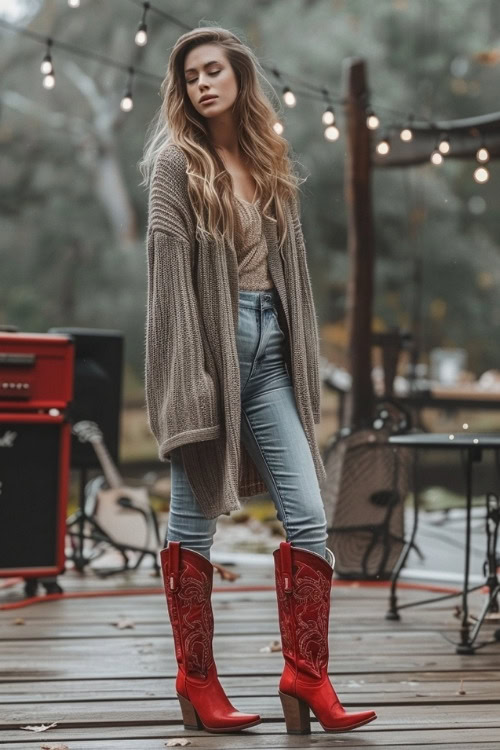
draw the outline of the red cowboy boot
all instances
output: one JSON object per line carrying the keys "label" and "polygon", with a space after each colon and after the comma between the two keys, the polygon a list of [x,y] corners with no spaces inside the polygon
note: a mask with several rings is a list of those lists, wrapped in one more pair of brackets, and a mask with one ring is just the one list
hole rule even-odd
{"label": "red cowboy boot", "polygon": [[318,554],[293,546],[287,542],[282,542],[279,549],[274,551],[276,586],[282,647],[285,664],[279,686],[279,690],[288,734],[310,734],[310,709],[326,732],[344,732],[361,726],[375,719],[377,714],[373,711],[347,713],[340,702],[328,676],[328,635],[331,583],[333,573],[334,557],[328,548],[329,562]]}
{"label": "red cowboy boot", "polygon": [[183,716],[184,727],[188,729],[204,729],[210,732],[233,732],[259,724],[262,720],[258,714],[247,714],[237,711],[227,697],[219,681],[212,651],[213,629],[214,624],[211,603],[213,575],[213,566],[203,555],[180,546],[180,542],[169,542],[167,547],[160,551],[161,565],[169,615],[172,627],[178,668],[176,688]]}

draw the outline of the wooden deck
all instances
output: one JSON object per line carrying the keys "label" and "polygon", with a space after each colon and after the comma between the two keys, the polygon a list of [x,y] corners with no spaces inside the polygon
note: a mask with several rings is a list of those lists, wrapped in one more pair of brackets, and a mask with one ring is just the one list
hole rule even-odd
{"label": "wooden deck", "polygon": [[[220,735],[184,730],[173,683],[176,672],[172,635],[159,580],[146,571],[99,580],[90,572],[82,577],[70,572],[59,578],[66,592],[97,592],[105,594],[86,598],[62,598],[0,612],[1,664],[0,681],[0,746],[5,750],[37,748],[62,743],[72,750],[159,750],[171,738],[188,738],[193,748],[371,748],[425,748],[457,750],[500,749],[500,644],[489,645],[472,656],[458,656],[447,639],[457,636],[458,621],[453,614],[456,600],[408,610],[400,622],[385,621],[388,588],[337,583],[332,590],[330,675],[347,709],[375,708],[379,719],[366,727],[344,734],[326,734],[315,719],[311,736],[287,736],[277,690],[282,664],[282,653],[261,651],[279,636],[272,567],[234,568],[243,575],[234,584],[214,578],[215,655],[222,684],[239,710],[261,712],[263,724],[238,734]],[[21,586],[0,590],[2,604],[21,598]],[[46,725],[57,722],[53,729],[36,733],[20,728],[29,725]],[[143,593],[112,596],[115,589],[152,589]],[[406,601],[422,597],[422,591],[405,589],[401,597]],[[126,617],[133,621],[134,627],[121,629],[112,624]],[[482,628],[485,636],[492,635],[492,624]],[[480,594],[470,600],[479,607]],[[14,624],[21,617],[25,624]]]}

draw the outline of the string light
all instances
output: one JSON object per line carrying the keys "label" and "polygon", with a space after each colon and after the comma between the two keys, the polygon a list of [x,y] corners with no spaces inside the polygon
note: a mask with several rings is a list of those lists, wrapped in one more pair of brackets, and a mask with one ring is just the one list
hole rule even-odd
{"label": "string light", "polygon": [[449,139],[447,134],[443,134],[440,139],[438,146],[438,149],[440,153],[444,155],[449,153],[450,151],[450,146]]}
{"label": "string light", "polygon": [[474,178],[477,183],[484,183],[488,181],[489,177],[489,171],[485,166],[480,166],[475,169],[474,174]]}
{"label": "string light", "polygon": [[408,142],[412,140],[413,138],[413,134],[412,130],[408,127],[404,127],[400,132],[400,137],[402,141]]}
{"label": "string light", "polygon": [[121,100],[120,105],[121,110],[125,112],[129,112],[133,109],[132,86],[132,82],[134,74],[134,68],[130,66],[129,71],[129,76],[126,89],[124,94]]}
{"label": "string light", "polygon": [[324,132],[324,136],[326,140],[331,141],[335,141],[339,138],[340,132],[336,125],[331,125],[327,126]]}
{"label": "string light", "polygon": [[439,149],[440,148],[437,148],[433,150],[431,154],[430,159],[433,164],[438,165],[442,164],[443,160],[443,156]]}
{"label": "string light", "polygon": [[55,85],[55,78],[53,64],[50,50],[52,46],[52,39],[48,38],[46,42],[47,46],[47,50],[40,67],[42,73],[44,77],[42,82],[44,87],[48,90],[53,89]]}
{"label": "string light", "polygon": [[47,50],[40,67],[41,72],[43,75],[47,75],[52,74],[53,70],[53,66],[52,61],[51,54],[50,50],[52,45],[52,41],[49,37],[47,40]]}
{"label": "string light", "polygon": [[145,46],[148,40],[147,33],[146,17],[150,6],[150,2],[143,2],[143,13],[142,18],[137,30],[135,37],[135,43],[139,46]]}
{"label": "string light", "polygon": [[322,122],[325,126],[334,125],[336,120],[334,111],[333,107],[329,106],[324,112],[322,116]]}
{"label": "string light", "polygon": [[481,138],[481,144],[479,148],[476,153],[476,160],[480,163],[484,163],[488,162],[490,158],[490,154],[487,148],[485,143],[484,138]]}
{"label": "string light", "polygon": [[[51,54],[51,48],[54,40],[57,47],[88,59],[97,60],[102,64],[122,70],[127,69],[126,65],[101,54],[80,48],[57,40],[45,39],[39,34],[29,29],[22,28],[0,20],[0,25],[29,37],[40,43],[46,43],[47,50],[41,64],[41,71],[44,77],[43,84],[46,89],[55,87],[55,77]],[[185,30],[190,30],[190,27],[164,11],[148,2],[141,3],[131,0],[136,5],[142,5],[143,15],[135,36],[135,43],[139,46],[144,46],[148,41],[146,21],[147,12],[151,10]],[[138,74],[149,80],[162,81],[160,76],[138,69],[128,68],[129,74],[128,84],[120,103],[121,110],[129,113],[133,108],[132,85],[133,75]],[[326,127],[324,133],[325,139],[331,141],[337,140],[340,134],[337,127],[333,106],[328,105],[322,115],[322,122]],[[307,90],[299,95],[315,99],[320,91],[325,99],[332,99],[328,90],[287,74],[288,78],[305,86]],[[436,164],[443,163],[442,155],[450,152],[449,136],[445,133],[431,155],[431,160]],[[366,117],[366,126],[371,130],[376,130],[381,122],[371,106],[365,109]],[[414,115],[410,115],[406,126],[401,129],[399,134],[402,141],[411,141],[415,137],[411,124]],[[474,173],[474,179],[481,184],[489,180],[490,172],[485,166],[478,166]],[[377,154],[386,155],[391,151],[390,138],[384,136],[376,146]],[[490,155],[483,141],[476,153],[476,160],[482,165],[489,161]],[[297,102],[296,97],[288,85],[283,90],[283,97],[287,107],[295,107]],[[284,124],[277,120],[272,127],[279,134],[284,133]],[[265,66],[261,66],[282,81],[282,75],[277,68],[270,69]],[[68,5],[73,8],[80,7],[80,0],[68,0]],[[391,113],[396,111],[381,107]],[[369,101],[368,92],[365,99]]]}
{"label": "string light", "polygon": [[383,137],[381,141],[377,144],[376,149],[376,150],[378,154],[383,156],[387,155],[390,151],[390,141],[388,137]]}
{"label": "string light", "polygon": [[55,77],[53,73],[49,74],[48,74],[44,77],[42,82],[44,87],[45,88],[49,90],[54,88],[55,84]]}
{"label": "string light", "polygon": [[[282,91],[284,103],[289,107],[292,108],[296,106],[296,98],[294,94],[291,90],[289,86],[284,86]],[[275,67],[270,70],[280,83],[282,82],[282,76],[280,71]]]}
{"label": "string light", "polygon": [[376,130],[380,124],[380,120],[371,108],[367,112],[366,123],[367,127],[372,130]]}
{"label": "string light", "polygon": [[476,158],[478,162],[486,162],[489,160],[490,156],[489,152],[485,147],[481,147],[476,153]]}
{"label": "string light", "polygon": [[333,106],[327,102],[331,96],[327,88],[323,88],[322,93],[326,101],[328,105],[322,115],[322,123],[325,127],[324,135],[325,139],[331,142],[338,140],[340,132],[336,124],[336,118]]}
{"label": "string light", "polygon": [[296,97],[288,86],[285,86],[283,90],[283,98],[285,103],[288,107],[292,108],[296,106]]}
{"label": "string light", "polygon": [[409,142],[413,140],[413,136],[412,123],[414,118],[414,114],[409,114],[407,125],[401,129],[400,134],[400,139],[405,142]]}

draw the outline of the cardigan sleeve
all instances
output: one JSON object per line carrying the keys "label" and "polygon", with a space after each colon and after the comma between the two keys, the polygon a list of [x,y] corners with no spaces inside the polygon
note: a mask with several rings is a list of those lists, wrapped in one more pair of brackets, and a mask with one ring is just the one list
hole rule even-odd
{"label": "cardigan sleeve", "polygon": [[169,461],[171,450],[183,444],[213,438],[218,423],[217,399],[213,380],[205,368],[199,308],[192,280],[192,247],[187,208],[184,198],[183,172],[179,173],[179,166],[169,160],[163,162],[153,175],[150,196],[150,217],[147,242],[147,262],[148,272],[145,344],[145,389],[148,426],[157,440],[160,460]]}
{"label": "cardigan sleeve", "polygon": [[319,338],[319,329],[307,259],[307,253],[300,218],[300,203],[298,196],[292,200],[292,213],[295,241],[304,284],[304,309],[311,329],[312,337],[306,337],[306,347],[310,382],[311,404],[315,424],[320,424],[321,414],[321,388],[319,368],[320,347]]}

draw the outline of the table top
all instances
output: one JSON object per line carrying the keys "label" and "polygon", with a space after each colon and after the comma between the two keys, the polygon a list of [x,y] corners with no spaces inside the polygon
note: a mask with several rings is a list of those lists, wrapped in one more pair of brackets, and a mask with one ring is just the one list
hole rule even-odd
{"label": "table top", "polygon": [[393,435],[389,436],[389,443],[399,445],[403,445],[417,447],[438,447],[442,448],[473,447],[481,446],[483,447],[500,448],[500,434],[492,433],[480,433],[466,432],[464,433],[416,433]]}

